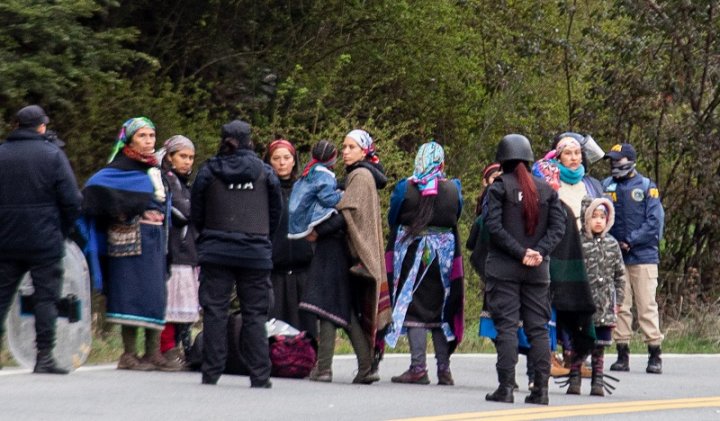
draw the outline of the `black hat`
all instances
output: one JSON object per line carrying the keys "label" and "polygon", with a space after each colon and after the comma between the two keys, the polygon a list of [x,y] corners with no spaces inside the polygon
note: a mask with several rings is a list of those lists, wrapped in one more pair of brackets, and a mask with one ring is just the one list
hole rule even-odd
{"label": "black hat", "polygon": [[605,156],[613,160],[619,160],[624,157],[633,162],[636,161],[637,156],[634,148],[631,144],[627,143],[623,143],[614,145],[611,149]]}
{"label": "black hat", "polygon": [[32,128],[40,126],[42,124],[47,124],[49,121],[49,119],[45,112],[40,106],[36,105],[31,105],[23,108],[18,111],[16,115],[16,119],[18,123],[19,127],[28,128]]}
{"label": "black hat", "polygon": [[235,120],[222,126],[221,131],[221,136],[223,139],[228,138],[236,139],[238,141],[241,148],[252,148],[251,135],[251,126],[246,122],[239,120]]}

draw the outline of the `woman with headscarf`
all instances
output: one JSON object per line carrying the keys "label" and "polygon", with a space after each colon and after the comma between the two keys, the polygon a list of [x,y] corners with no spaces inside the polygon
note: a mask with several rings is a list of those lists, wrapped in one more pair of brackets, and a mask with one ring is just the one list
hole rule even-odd
{"label": "woman with headscarf", "polygon": [[462,339],[463,331],[463,268],[457,226],[463,203],[460,180],[448,179],[444,173],[445,164],[443,147],[433,140],[422,145],[417,153],[413,175],[399,182],[392,193],[389,213],[388,264],[392,258],[390,272],[393,308],[391,325],[385,337],[386,343],[394,348],[400,335],[407,334],[411,355],[410,368],[400,375],[390,378],[395,383],[430,384],[426,361],[427,332],[431,332],[437,363],[438,385],[454,385],[450,367],[450,356]]}
{"label": "woman with headscarf", "polygon": [[[353,130],[344,137],[342,151],[346,172],[343,199],[337,204],[338,213],[321,224],[317,225],[307,238],[311,241],[318,241],[311,267],[312,284],[299,307],[317,315],[320,319],[318,361],[310,376],[311,381],[332,382],[332,360],[334,353],[336,329],[340,327],[346,329],[358,360],[358,372],[352,383],[369,384],[379,381],[377,364],[381,355],[381,340],[376,345],[376,334],[387,326],[390,320],[390,304],[383,252],[382,224],[378,189],[384,188],[387,183],[383,168],[376,154],[372,137],[365,130]],[[363,277],[349,271],[353,262],[360,262],[368,273]]]}
{"label": "woman with headscarf", "polygon": [[[96,173],[88,180],[83,193],[83,210],[85,217],[90,218],[96,234],[98,255],[106,257],[103,273],[106,282],[104,288],[106,299],[106,321],[121,325],[124,351],[118,363],[117,369],[177,371],[182,367],[175,362],[166,360],[160,352],[160,333],[165,324],[166,294],[166,240],[168,197],[154,152],[156,136],[154,124],[146,116],[128,119],[122,126],[107,166]],[[145,353],[142,358],[137,355],[136,342],[138,327],[145,328]]]}
{"label": "woman with headscarf", "polygon": [[280,182],[283,198],[283,210],[278,227],[272,242],[272,252],[273,268],[271,275],[274,297],[274,304],[268,317],[284,321],[313,337],[317,336],[317,327],[316,319],[312,314],[299,310],[299,303],[309,281],[308,275],[313,253],[311,243],[304,239],[288,240],[288,204],[291,191],[298,177],[299,162],[295,146],[287,139],[277,139],[269,143],[265,156],[265,162],[271,165]]}
{"label": "woman with headscarf", "polygon": [[[553,254],[551,262],[551,272],[553,276],[553,306],[557,312],[558,340],[563,346],[563,367],[557,365],[558,361],[553,354],[552,359],[554,376],[562,376],[568,373],[576,354],[585,354],[590,351],[587,347],[591,346],[594,338],[588,334],[592,330],[587,328],[591,322],[590,317],[594,308],[583,260],[580,233],[581,227],[580,216],[583,197],[602,198],[603,190],[600,182],[586,173],[587,165],[601,158],[604,154],[591,137],[573,132],[564,132],[554,138],[551,151],[533,165],[533,173],[548,182],[557,192],[569,219],[568,224],[575,222],[574,227],[569,225],[560,244]],[[590,377],[591,369],[583,365],[581,370],[583,377]],[[577,353],[572,350],[576,347],[580,347]]]}
{"label": "woman with headscarf", "polygon": [[195,148],[193,142],[185,136],[175,135],[166,140],[159,154],[163,179],[170,192],[171,200],[170,223],[168,243],[168,263],[170,267],[170,277],[167,283],[168,296],[166,314],[166,325],[161,335],[161,351],[167,359],[180,360],[189,355],[191,344],[191,325],[199,320],[198,281],[198,261],[195,246],[197,235],[193,226],[190,222],[190,178],[195,155]]}

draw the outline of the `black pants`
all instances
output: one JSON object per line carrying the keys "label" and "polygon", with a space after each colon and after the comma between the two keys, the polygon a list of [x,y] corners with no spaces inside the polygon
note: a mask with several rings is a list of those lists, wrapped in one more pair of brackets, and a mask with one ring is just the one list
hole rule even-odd
{"label": "black pants", "polygon": [[34,290],[34,308],[37,351],[52,351],[55,344],[55,325],[58,314],[57,305],[60,296],[64,271],[61,258],[39,262],[33,261],[0,261],[0,339],[4,335],[6,318],[16,293],[24,275],[29,271],[31,276]]}
{"label": "black pants", "polygon": [[265,323],[268,318],[270,291],[269,270],[258,270],[211,264],[202,264],[201,269],[199,295],[199,300],[203,310],[203,354],[202,371],[204,378],[216,381],[224,370],[227,357],[227,330],[229,313],[229,307],[233,286],[236,287],[243,322],[241,336],[240,352],[246,358],[251,384],[263,384],[270,378],[271,366]]}
{"label": "black pants", "polygon": [[517,335],[518,323],[522,319],[524,329],[531,346],[528,352],[528,359],[534,368],[536,380],[540,376],[546,382],[550,372],[548,330],[546,325],[552,316],[548,297],[549,281],[544,282],[520,280],[501,280],[496,278],[488,277],[486,288],[487,307],[491,313],[498,334],[496,339],[497,357],[496,367],[500,378],[507,378],[511,375],[514,382],[514,373],[518,358],[518,342]]}

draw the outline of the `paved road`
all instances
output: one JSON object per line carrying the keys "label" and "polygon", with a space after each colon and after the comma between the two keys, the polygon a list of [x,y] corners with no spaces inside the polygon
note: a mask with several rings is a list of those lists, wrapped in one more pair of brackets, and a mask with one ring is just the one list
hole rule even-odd
{"label": "paved road", "polygon": [[[248,377],[224,375],[217,386],[202,386],[199,373],[122,372],[109,365],[84,367],[67,376],[31,375],[28,370],[8,368],[0,370],[0,420],[106,420],[381,420],[398,419],[433,420],[612,419],[635,420],[720,420],[720,354],[712,355],[664,355],[664,375],[651,375],[644,372],[646,356],[631,357],[631,372],[621,374],[621,381],[614,395],[603,398],[589,397],[589,380],[583,383],[583,396],[568,396],[556,385],[551,385],[551,406],[541,407],[522,403],[527,392],[526,379],[520,374],[517,379],[522,388],[515,396],[514,405],[485,402],[484,395],[495,388],[494,355],[453,355],[452,367],[456,383],[454,387],[391,384],[390,377],[403,371],[409,363],[408,355],[390,355],[381,364],[381,383],[368,386],[351,384],[355,362],[351,356],[337,356],[334,365],[335,380],[331,385],[291,379],[273,379],[274,387],[269,390],[250,389]],[[433,369],[430,380],[437,382]]]}

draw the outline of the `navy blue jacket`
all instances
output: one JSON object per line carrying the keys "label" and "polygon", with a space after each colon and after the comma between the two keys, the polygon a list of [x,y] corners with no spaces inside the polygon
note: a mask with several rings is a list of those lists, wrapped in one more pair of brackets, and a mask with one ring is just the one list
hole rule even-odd
{"label": "navy blue jacket", "polygon": [[620,242],[624,242],[630,245],[630,251],[623,250],[623,260],[626,265],[647,264],[659,264],[659,245],[662,227],[664,223],[664,213],[656,184],[652,182],[643,182],[644,177],[636,171],[634,176],[621,180],[615,180],[609,177],[603,181],[606,195],[612,200],[615,208],[615,222],[609,233]]}
{"label": "navy blue jacket", "polygon": [[[252,150],[238,150],[235,154],[210,158],[201,168],[192,188],[191,199],[191,218],[198,232],[197,247],[199,262],[255,269],[273,269],[271,240],[278,227],[282,211],[282,194],[279,181],[271,167],[259,159]],[[211,229],[207,228],[212,210],[207,208],[208,190],[213,182],[218,180],[229,185],[245,184],[250,185],[262,178],[266,179],[267,207],[259,203],[266,198],[254,197],[244,205],[268,213],[268,226],[262,228],[269,234]],[[228,207],[230,203],[232,198],[228,195]]]}
{"label": "navy blue jacket", "polygon": [[0,260],[29,259],[39,261],[60,258],[64,253],[64,240],[68,235],[80,214],[81,196],[77,183],[67,158],[60,148],[46,140],[44,136],[31,129],[18,129],[9,134],[6,142],[0,145]]}

